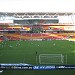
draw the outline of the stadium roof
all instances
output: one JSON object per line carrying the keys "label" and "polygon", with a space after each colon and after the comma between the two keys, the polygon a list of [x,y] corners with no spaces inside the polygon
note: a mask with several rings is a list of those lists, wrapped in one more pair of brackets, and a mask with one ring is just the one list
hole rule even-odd
{"label": "stadium roof", "polygon": [[75,15],[75,13],[71,12],[0,12],[0,17],[2,15],[6,16],[5,15],[9,16],[20,15]]}

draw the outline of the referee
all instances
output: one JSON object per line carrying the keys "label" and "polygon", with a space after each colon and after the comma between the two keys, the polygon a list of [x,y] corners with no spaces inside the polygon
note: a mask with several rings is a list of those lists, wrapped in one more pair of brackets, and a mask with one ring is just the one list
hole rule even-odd
{"label": "referee", "polygon": [[37,64],[37,50],[36,52],[36,66]]}

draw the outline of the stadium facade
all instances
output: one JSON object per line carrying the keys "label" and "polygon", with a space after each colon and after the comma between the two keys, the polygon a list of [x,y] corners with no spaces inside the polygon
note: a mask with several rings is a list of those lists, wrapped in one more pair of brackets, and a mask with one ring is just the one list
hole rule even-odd
{"label": "stadium facade", "polygon": [[[16,12],[15,13],[9,12],[0,12],[0,35],[2,38],[2,34],[4,36],[10,40],[21,40],[19,39],[25,40],[40,39],[46,39],[44,40],[49,39],[68,39],[75,40],[75,28],[74,19],[75,13],[69,12],[60,13],[58,12],[59,13],[55,12],[37,12],[33,13],[35,12],[27,13],[29,12],[24,13],[20,13]],[[8,35],[9,34],[11,35]]]}

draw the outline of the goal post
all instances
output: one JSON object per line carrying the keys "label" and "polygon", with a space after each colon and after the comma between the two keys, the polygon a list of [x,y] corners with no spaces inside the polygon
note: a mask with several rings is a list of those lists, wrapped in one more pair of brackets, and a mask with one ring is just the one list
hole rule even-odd
{"label": "goal post", "polygon": [[64,56],[61,54],[40,54],[39,57],[39,63],[42,64],[63,64],[64,62]]}

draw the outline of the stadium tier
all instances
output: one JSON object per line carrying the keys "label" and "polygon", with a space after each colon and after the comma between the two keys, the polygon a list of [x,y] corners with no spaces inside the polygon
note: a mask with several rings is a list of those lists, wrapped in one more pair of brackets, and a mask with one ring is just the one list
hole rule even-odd
{"label": "stadium tier", "polygon": [[6,33],[4,34],[2,34],[10,40],[16,40],[14,39],[19,40],[25,40],[23,39],[27,40],[25,39],[29,40],[40,39],[45,40],[49,39],[47,40],[66,40],[72,38],[70,39],[74,39],[75,38],[75,34],[74,36],[73,33],[8,33],[10,34]]}

